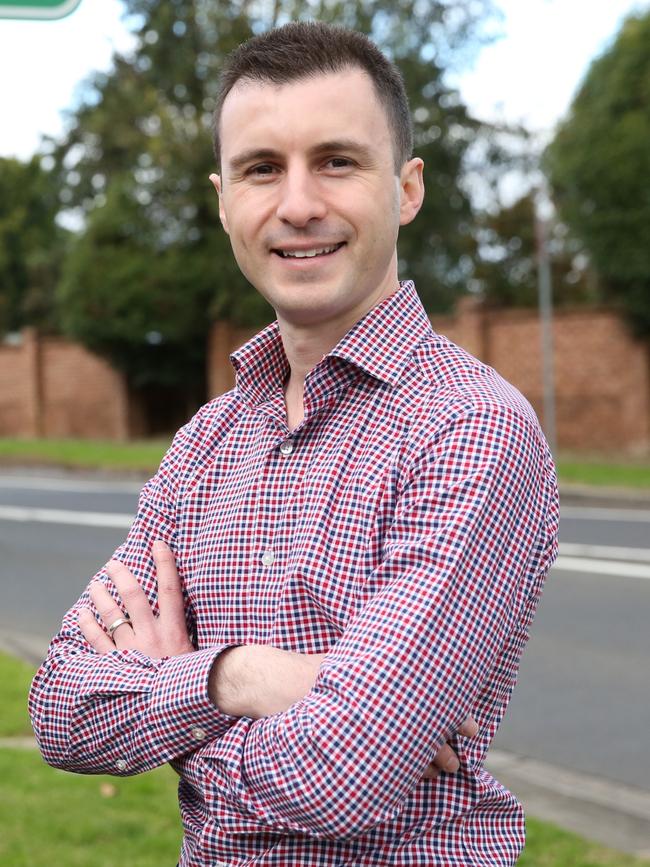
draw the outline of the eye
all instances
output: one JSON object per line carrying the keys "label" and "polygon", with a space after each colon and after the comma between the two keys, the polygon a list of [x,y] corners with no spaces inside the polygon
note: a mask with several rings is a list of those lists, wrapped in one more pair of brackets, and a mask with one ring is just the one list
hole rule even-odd
{"label": "eye", "polygon": [[275,167],[270,164],[258,164],[253,166],[247,170],[247,174],[251,176],[258,177],[268,176],[273,174],[277,171]]}
{"label": "eye", "polygon": [[326,167],[336,169],[344,169],[352,167],[354,164],[352,160],[348,158],[342,157],[332,157],[325,163]]}

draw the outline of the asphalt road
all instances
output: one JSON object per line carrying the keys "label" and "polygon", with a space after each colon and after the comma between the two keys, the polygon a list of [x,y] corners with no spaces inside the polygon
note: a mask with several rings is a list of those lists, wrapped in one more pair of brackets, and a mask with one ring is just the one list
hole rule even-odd
{"label": "asphalt road", "polygon": [[[650,510],[598,508],[570,504],[563,509],[561,540],[563,547],[559,565],[551,573],[522,665],[520,680],[495,745],[499,749],[650,790],[650,767],[646,739],[650,726]],[[132,482],[51,478],[0,473],[0,631],[23,632],[45,642],[57,629],[64,610],[74,602],[89,578],[121,542],[136,504],[138,485]]]}

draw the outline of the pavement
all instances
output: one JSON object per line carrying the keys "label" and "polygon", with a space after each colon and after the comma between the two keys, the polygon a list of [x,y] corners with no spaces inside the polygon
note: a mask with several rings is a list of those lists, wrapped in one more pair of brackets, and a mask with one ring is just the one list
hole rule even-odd
{"label": "pavement", "polygon": [[560,498],[562,503],[568,504],[601,506],[605,507],[615,505],[622,508],[650,508],[650,490],[620,487],[598,487],[571,483],[571,484],[560,484]]}
{"label": "pavement", "polygon": [[[607,846],[643,858],[650,859],[650,792],[591,775],[581,773],[524,756],[491,749],[485,767],[520,799],[528,815],[553,823]],[[650,510],[650,491],[621,488],[596,488],[574,484],[561,486],[561,499],[565,505],[582,505]],[[42,636],[13,633],[0,630],[0,649],[18,656],[35,665],[42,661],[48,643]],[[6,747],[35,748],[35,741],[28,738],[19,741],[0,741],[0,749]],[[108,478],[106,474],[86,473],[90,478]],[[129,481],[135,481],[131,474]]]}

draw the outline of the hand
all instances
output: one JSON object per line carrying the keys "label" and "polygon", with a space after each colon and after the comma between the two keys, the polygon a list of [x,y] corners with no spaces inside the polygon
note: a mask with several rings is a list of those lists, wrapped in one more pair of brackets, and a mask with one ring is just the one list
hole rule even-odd
{"label": "hand", "polygon": [[[437,752],[433,760],[427,767],[423,775],[423,779],[434,779],[442,772],[454,773],[459,769],[460,765],[457,755],[446,742]],[[478,723],[469,715],[459,728],[458,733],[463,736],[471,738],[475,736],[479,730]]]}
{"label": "hand", "polygon": [[124,608],[120,608],[104,585],[97,580],[90,583],[89,594],[107,629],[117,620],[128,615],[129,619],[114,630],[112,636],[102,629],[89,609],[82,609],[79,613],[79,626],[87,641],[101,655],[116,649],[135,649],[154,659],[184,654],[195,651],[187,632],[181,585],[172,552],[163,541],[155,541],[152,552],[157,572],[159,616],[154,616],[147,597],[139,583],[125,565],[115,560],[110,561],[106,570],[121,598]]}

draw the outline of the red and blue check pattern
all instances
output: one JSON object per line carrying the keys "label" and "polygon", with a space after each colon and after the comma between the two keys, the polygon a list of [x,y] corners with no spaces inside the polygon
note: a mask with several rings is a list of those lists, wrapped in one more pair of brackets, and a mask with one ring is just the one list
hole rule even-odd
{"label": "red and blue check pattern", "polygon": [[[405,284],[358,323],[306,378],[304,422],[288,432],[282,391],[288,368],[276,324],[268,327],[234,355],[238,387],[205,406],[176,437],[157,474],[142,491],[137,519],[116,555],[137,575],[155,607],[156,589],[151,544],[162,537],[174,550],[186,592],[188,623],[199,652],[155,662],[134,651],[95,655],[76,626],[76,606],[69,612],[32,687],[31,711],[43,754],[50,763],[75,772],[134,774],[171,760],[181,775],[179,795],[185,833],[180,865],[286,865],[290,867],[432,865],[514,865],[524,841],[524,820],[519,802],[483,769],[483,760],[508,703],[544,578],[557,552],[558,505],[554,466],[529,403],[493,371],[433,331],[411,283]],[[265,642],[291,651],[328,653],[313,691],[284,713],[256,721],[223,716],[208,702],[207,677],[215,657],[225,646]],[[437,750],[471,711],[481,726],[476,739],[452,738],[462,769],[430,781],[421,775]]]}

